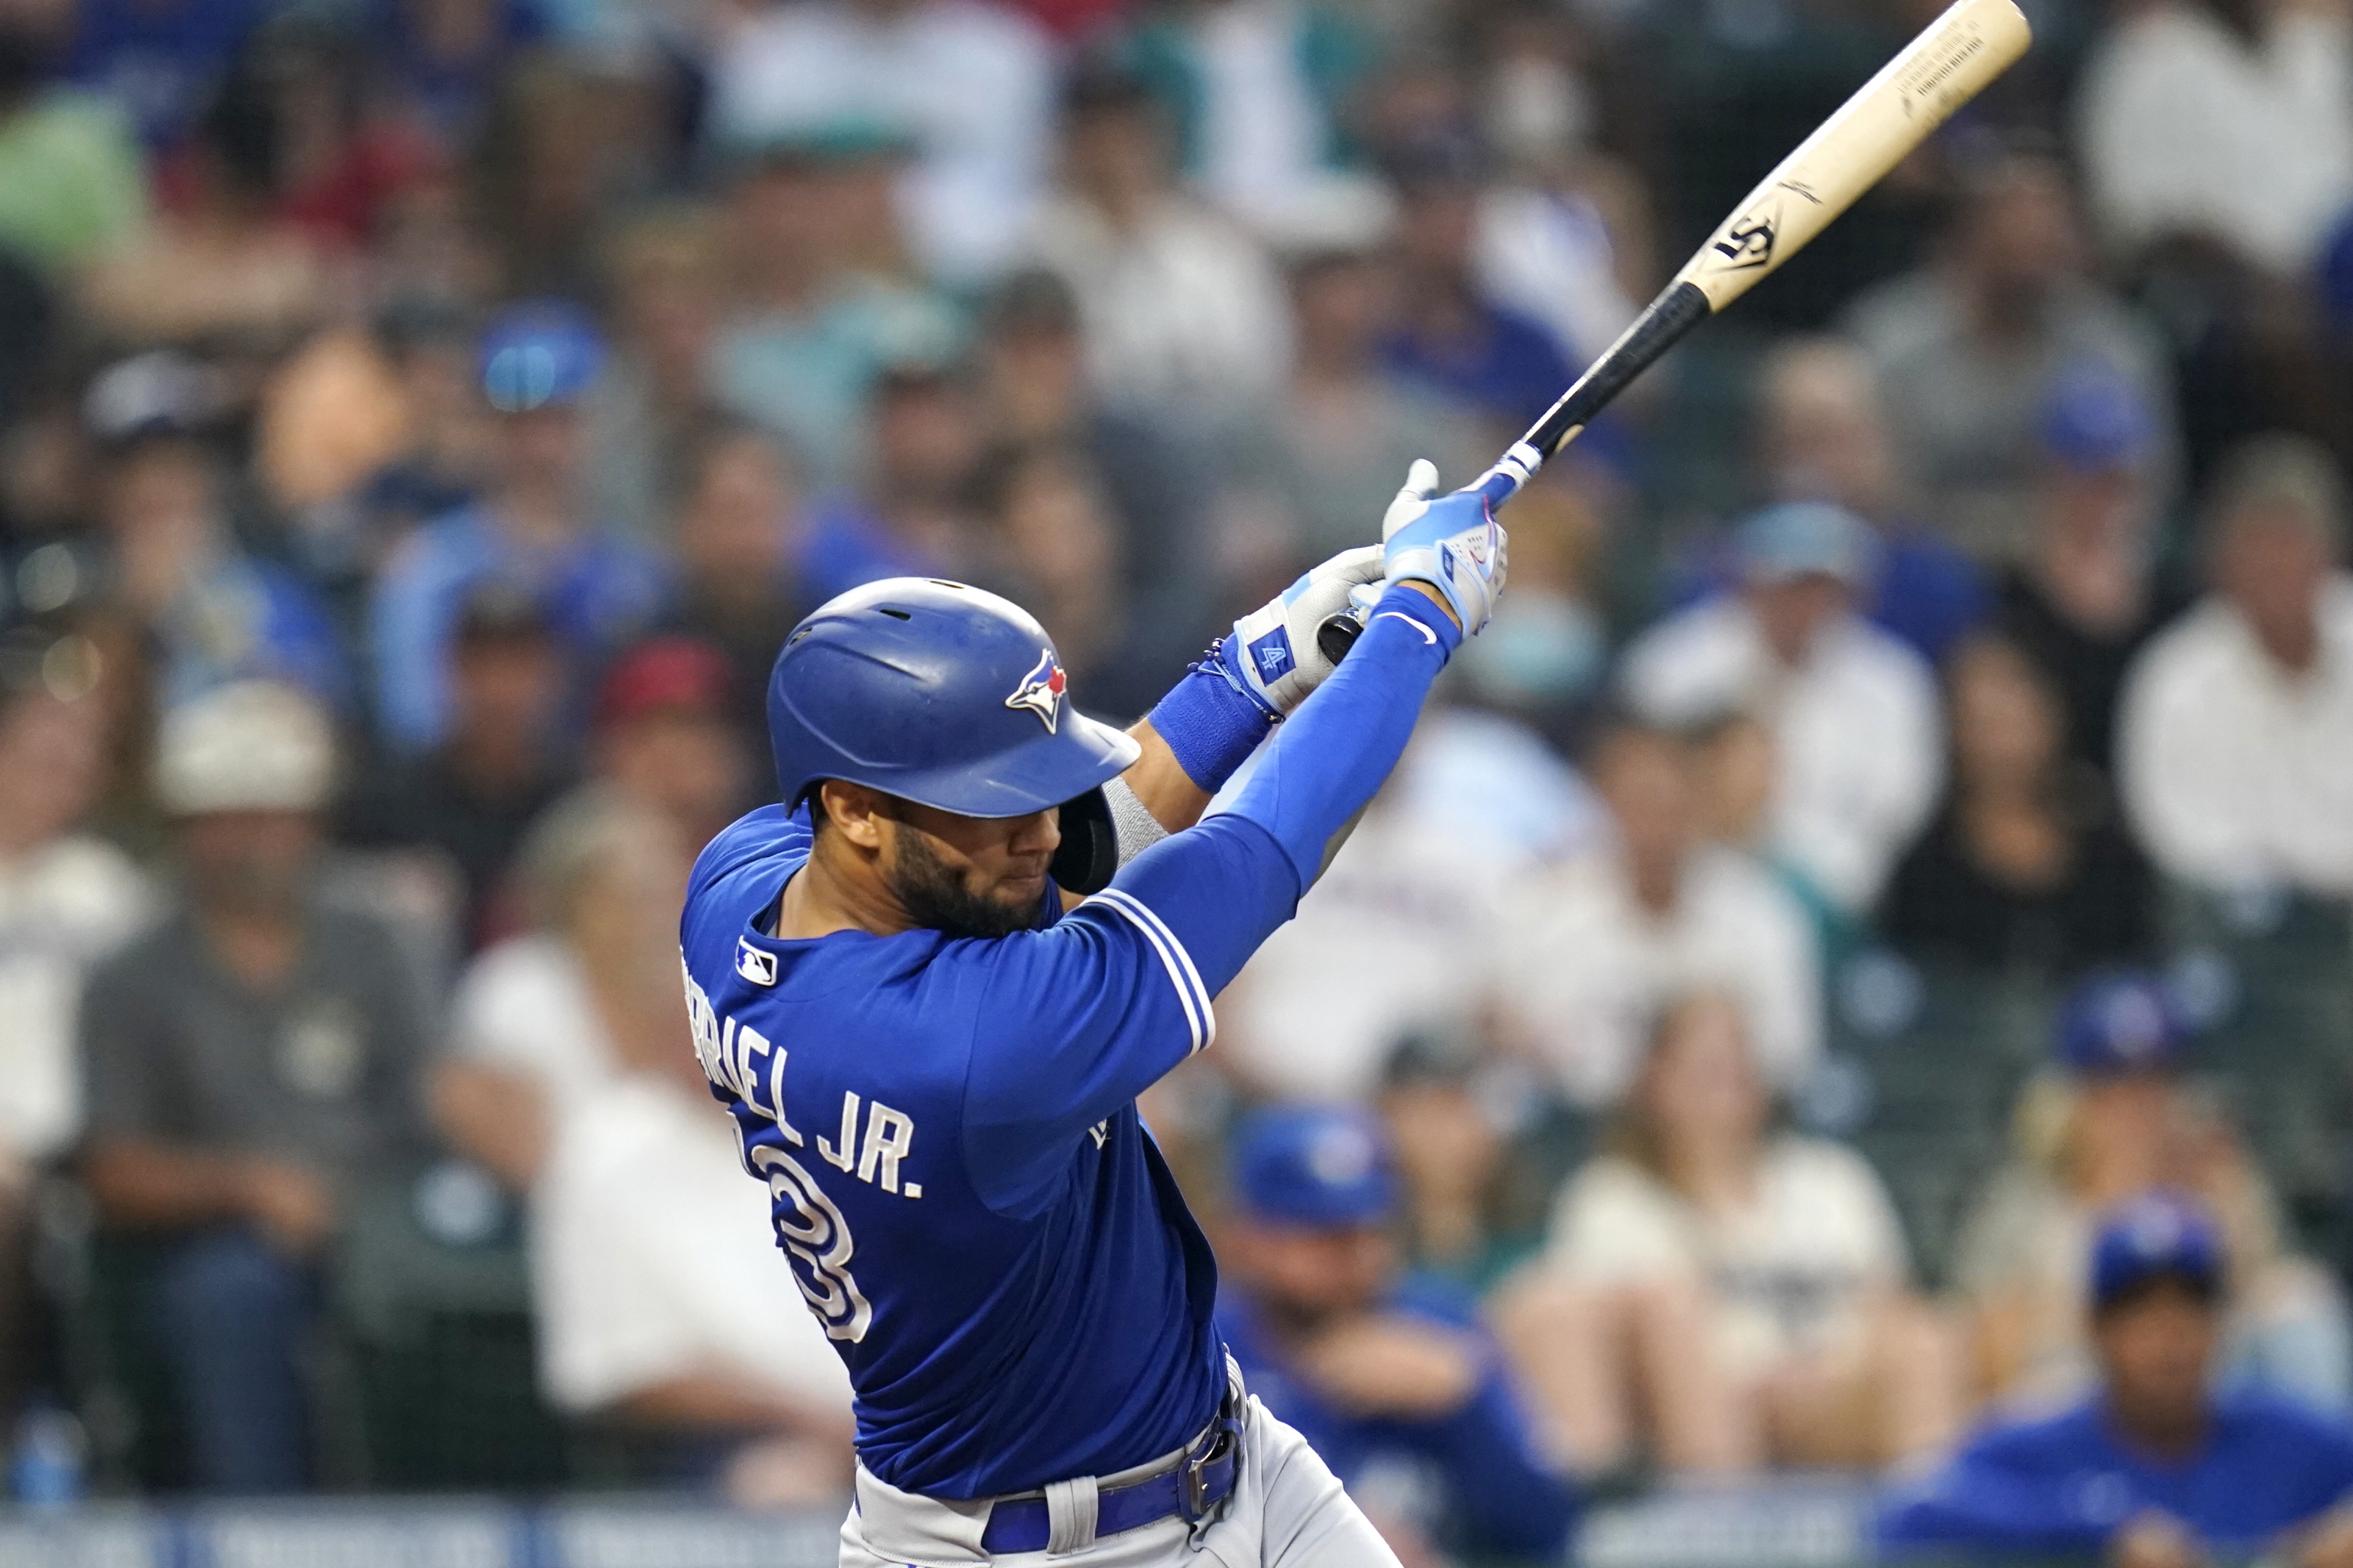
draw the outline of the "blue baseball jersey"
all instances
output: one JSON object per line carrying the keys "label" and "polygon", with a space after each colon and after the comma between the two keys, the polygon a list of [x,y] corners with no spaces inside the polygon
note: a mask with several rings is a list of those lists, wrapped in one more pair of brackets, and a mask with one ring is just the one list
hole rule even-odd
{"label": "blue baseball jersey", "polygon": [[1502,1555],[1557,1561],[1566,1550],[1577,1502],[1568,1484],[1544,1460],[1500,1349],[1492,1342],[1467,1295],[1434,1277],[1402,1281],[1384,1306],[1390,1312],[1442,1325],[1479,1342],[1483,1375],[1469,1400],[1445,1416],[1419,1420],[1357,1415],[1335,1405],[1289,1362],[1250,1295],[1229,1289],[1219,1300],[1219,1321],[1247,1383],[1272,1414],[1300,1432],[1361,1504],[1377,1500],[1406,1516],[1444,1550],[1482,1557]]}
{"label": "blue baseball jersey", "polygon": [[701,1064],[739,1131],[746,1170],[769,1187],[777,1241],[853,1380],[860,1463],[900,1489],[952,1500],[997,1495],[1134,1467],[1184,1445],[1212,1418],[1225,1386],[1213,1258],[1133,1103],[1142,1090],[1214,1037],[1212,999],[1295,906],[1330,841],[1395,765],[1428,688],[1460,634],[1410,594],[1372,625],[1342,670],[1282,727],[1232,809],[1157,843],[1122,868],[1110,888],[1063,913],[1050,886],[1042,926],[997,939],[955,938],[933,930],[778,941],[770,933],[782,889],[812,850],[807,816],[770,806],[743,818],[705,849],[694,868],[681,931],[690,1010]]}
{"label": "blue baseball jersey", "polygon": [[2052,1418],[1993,1425],[1972,1438],[1946,1469],[1893,1493],[1881,1512],[1879,1533],[1889,1549],[1952,1548],[2060,1555],[2098,1552],[2115,1531],[2143,1511],[2161,1510],[2216,1545],[2254,1547],[2353,1497],[2353,1428],[2296,1405],[2255,1394],[2225,1394],[2216,1398],[2207,1441],[2197,1455],[2178,1463],[2163,1463],[2120,1442],[2103,1399],[2096,1397]]}

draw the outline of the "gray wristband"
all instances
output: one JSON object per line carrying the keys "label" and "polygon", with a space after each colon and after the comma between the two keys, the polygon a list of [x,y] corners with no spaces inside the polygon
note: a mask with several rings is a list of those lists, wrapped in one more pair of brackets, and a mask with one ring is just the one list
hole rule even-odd
{"label": "gray wristband", "polygon": [[1122,778],[1114,778],[1103,786],[1114,829],[1119,864],[1124,867],[1147,847],[1170,836]]}

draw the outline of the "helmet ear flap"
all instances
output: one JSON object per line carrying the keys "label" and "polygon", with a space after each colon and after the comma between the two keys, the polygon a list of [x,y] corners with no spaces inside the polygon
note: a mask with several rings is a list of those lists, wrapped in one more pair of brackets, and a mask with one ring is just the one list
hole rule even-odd
{"label": "helmet ear flap", "polygon": [[1060,888],[1086,898],[1108,887],[1119,866],[1117,836],[1106,797],[1101,788],[1092,789],[1060,805],[1059,821],[1061,840],[1049,868],[1051,879]]}

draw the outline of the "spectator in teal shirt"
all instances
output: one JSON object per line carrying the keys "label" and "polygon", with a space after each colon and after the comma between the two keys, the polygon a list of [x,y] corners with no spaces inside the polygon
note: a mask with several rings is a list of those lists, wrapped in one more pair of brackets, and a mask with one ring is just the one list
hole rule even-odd
{"label": "spectator in teal shirt", "polygon": [[899,237],[886,221],[877,234],[874,213],[889,214],[896,146],[881,133],[848,125],[743,153],[729,200],[739,297],[712,351],[712,392],[725,409],[784,437],[810,488],[828,490],[863,477],[868,395],[886,366],[916,362],[947,363],[961,349],[962,321],[944,299],[884,271]]}

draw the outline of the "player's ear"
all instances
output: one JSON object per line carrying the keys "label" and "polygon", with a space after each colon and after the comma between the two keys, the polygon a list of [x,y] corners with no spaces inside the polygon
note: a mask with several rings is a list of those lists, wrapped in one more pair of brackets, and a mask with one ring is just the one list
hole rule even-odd
{"label": "player's ear", "polygon": [[871,788],[846,781],[826,780],[818,787],[817,806],[848,842],[863,850],[879,851],[882,846],[884,832],[881,819],[890,815],[888,796]]}

